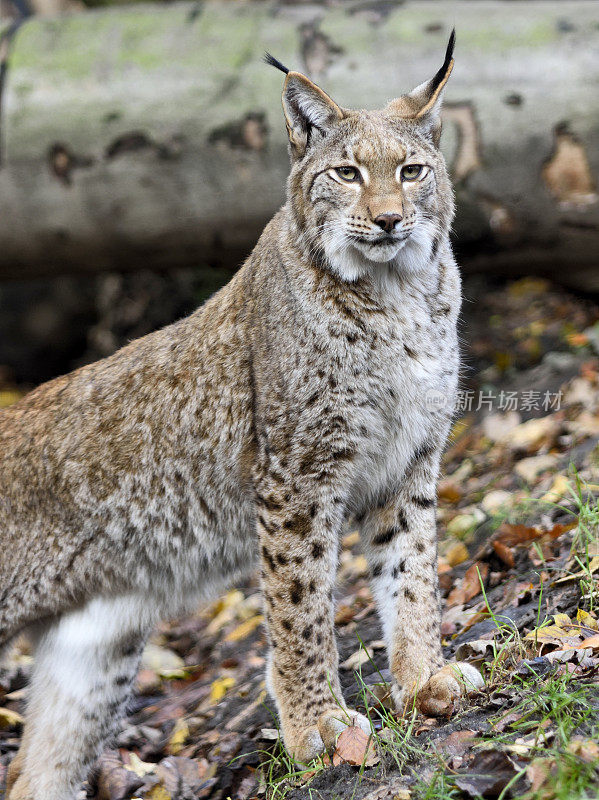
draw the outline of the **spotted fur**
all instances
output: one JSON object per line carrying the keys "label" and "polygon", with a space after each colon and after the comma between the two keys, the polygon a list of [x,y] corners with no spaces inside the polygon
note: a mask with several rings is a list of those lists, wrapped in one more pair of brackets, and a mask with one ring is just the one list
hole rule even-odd
{"label": "spotted fur", "polygon": [[[304,76],[289,71],[282,96],[292,159],[287,203],[267,226],[251,256],[232,281],[190,317],[127,346],[109,358],[41,386],[0,416],[0,646],[23,630],[34,634],[36,661],[23,746],[12,767],[10,800],[65,800],[72,797],[122,709],[145,636],[160,616],[177,613],[245,573],[259,559],[270,645],[268,683],[279,710],[285,743],[298,761],[306,761],[331,746],[340,730],[353,721],[367,729],[367,720],[342,706],[333,623],[333,589],[341,527],[350,515],[360,519],[394,679],[396,702],[404,704],[441,667],[434,502],[440,457],[452,415],[458,370],[456,323],[460,305],[460,283],[448,236],[453,214],[453,195],[438,145],[440,96],[452,64],[450,53],[441,75],[378,112],[344,110]],[[403,166],[423,165],[417,179],[404,180]],[[444,406],[426,404],[428,391],[446,398]]]}

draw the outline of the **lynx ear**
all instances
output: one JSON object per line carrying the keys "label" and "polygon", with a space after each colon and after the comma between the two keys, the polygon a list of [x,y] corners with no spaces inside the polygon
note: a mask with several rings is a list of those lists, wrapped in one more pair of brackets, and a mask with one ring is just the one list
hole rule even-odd
{"label": "lynx ear", "polygon": [[309,143],[310,136],[314,129],[325,136],[327,128],[334,124],[343,118],[343,112],[337,104],[320,88],[301,73],[289,70],[270,54],[266,54],[265,61],[286,73],[286,77],[283,90],[282,101],[292,153],[295,157],[302,157]]}
{"label": "lynx ear", "polygon": [[343,112],[326,93],[301,73],[289,72],[284,85],[282,100],[289,138],[292,150],[297,157],[303,155],[309,143],[311,133],[315,129],[324,136],[327,128],[343,118]]}
{"label": "lynx ear", "polygon": [[400,97],[389,104],[388,108],[403,118],[412,119],[418,123],[427,135],[433,140],[434,144],[438,147],[441,130],[441,123],[440,114],[444,89],[454,66],[453,53],[455,42],[455,28],[451,34],[447,47],[444,62],[442,66],[431,80],[420,85],[408,94]]}

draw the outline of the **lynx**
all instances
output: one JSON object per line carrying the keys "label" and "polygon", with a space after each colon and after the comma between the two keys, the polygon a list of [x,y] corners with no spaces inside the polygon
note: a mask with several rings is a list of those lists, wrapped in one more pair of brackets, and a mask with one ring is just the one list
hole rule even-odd
{"label": "lynx", "polygon": [[0,414],[0,647],[25,630],[33,642],[35,657],[22,745],[9,770],[9,800],[62,800],[73,798],[124,709],[145,640],[160,617],[179,613],[243,575],[259,559],[270,648],[266,680],[278,709],[285,744],[297,762],[306,763],[330,747],[347,724],[369,728],[367,719],[342,704],[333,625],[333,592],[341,528],[350,517],[359,523],[387,647],[395,700],[400,710],[414,700],[430,713],[482,681],[470,665],[442,665],[435,515],[437,475],[453,411],[459,363],[456,323],[460,306],[460,280],[448,237],[455,206],[446,168],[439,150],[441,96],[453,65],[453,33],[443,66],[432,79],[378,111],[343,109],[305,76],[267,58],[286,73],[282,100],[292,162],[285,205],[266,227],[252,254],[231,281],[190,317],[132,343],[110,357],[44,384]]}

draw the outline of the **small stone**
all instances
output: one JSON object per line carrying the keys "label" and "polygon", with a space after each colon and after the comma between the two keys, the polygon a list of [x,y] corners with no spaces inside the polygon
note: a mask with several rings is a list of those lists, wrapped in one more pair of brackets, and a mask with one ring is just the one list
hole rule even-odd
{"label": "small stone", "polygon": [[593,409],[598,400],[596,389],[592,385],[590,381],[585,378],[579,377],[572,380],[564,398],[564,402],[568,405],[581,404],[584,408]]}
{"label": "small stone", "polygon": [[562,474],[558,474],[555,478],[548,491],[540,498],[542,502],[556,503],[569,495],[570,482],[566,476]]}
{"label": "small stone", "polygon": [[550,351],[543,356],[542,364],[550,368],[556,372],[567,372],[576,368],[578,361],[577,357],[573,354],[564,352]]}
{"label": "small stone", "polygon": [[447,524],[447,533],[459,539],[466,537],[479,523],[479,520],[472,514],[459,514]]}
{"label": "small stone", "polygon": [[466,459],[461,464],[448,478],[452,483],[458,486],[469,478],[473,471],[473,464],[470,459]]}
{"label": "small stone", "polygon": [[533,483],[537,476],[547,470],[555,468],[556,458],[550,455],[542,455],[527,458],[520,460],[514,467],[515,472],[528,483]]}
{"label": "small stone", "polygon": [[520,425],[521,418],[517,411],[509,411],[505,413],[498,412],[487,415],[483,422],[483,431],[485,436],[493,442],[504,442],[512,431]]}
{"label": "small stone", "polygon": [[552,416],[548,416],[529,420],[515,427],[506,434],[502,441],[513,449],[524,451],[536,450],[541,444],[547,441],[552,443],[560,428],[560,422]]}
{"label": "small stone", "polygon": [[175,671],[184,667],[185,663],[181,657],[171,650],[159,646],[152,643],[148,643],[143,652],[141,662],[141,668],[151,670],[158,673]]}
{"label": "small stone", "polygon": [[491,515],[498,511],[498,510],[511,504],[512,496],[510,492],[503,490],[494,490],[485,495],[480,505],[483,511],[487,514]]}

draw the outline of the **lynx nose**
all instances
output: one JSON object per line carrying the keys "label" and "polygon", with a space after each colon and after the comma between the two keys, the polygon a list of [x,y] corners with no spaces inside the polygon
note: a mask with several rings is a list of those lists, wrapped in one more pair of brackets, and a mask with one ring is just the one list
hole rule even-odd
{"label": "lynx nose", "polygon": [[401,214],[389,213],[379,214],[374,220],[374,223],[387,233],[393,232],[397,223],[401,222],[402,218]]}

